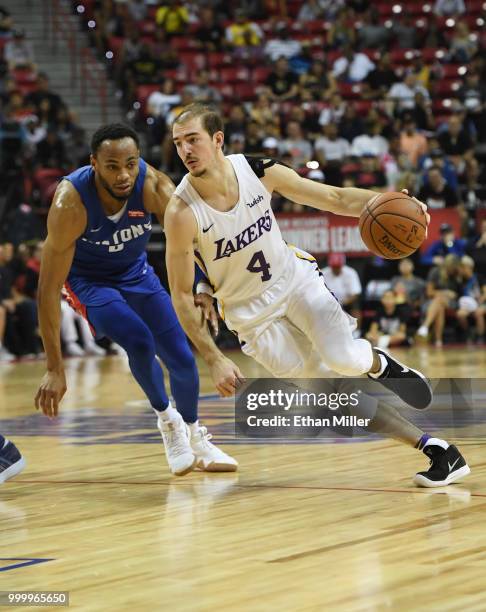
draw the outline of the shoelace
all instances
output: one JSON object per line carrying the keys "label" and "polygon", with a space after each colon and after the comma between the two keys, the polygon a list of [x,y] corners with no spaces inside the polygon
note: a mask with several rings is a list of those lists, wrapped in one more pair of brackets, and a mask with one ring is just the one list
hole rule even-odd
{"label": "shoelace", "polygon": [[209,446],[211,445],[209,441],[213,438],[212,434],[207,432],[207,428],[204,426],[200,426],[199,431],[200,436],[202,441],[205,446]]}

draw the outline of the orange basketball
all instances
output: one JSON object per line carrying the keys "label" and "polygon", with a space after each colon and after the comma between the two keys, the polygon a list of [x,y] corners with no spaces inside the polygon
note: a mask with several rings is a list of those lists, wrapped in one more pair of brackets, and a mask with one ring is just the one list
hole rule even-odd
{"label": "orange basketball", "polygon": [[389,192],[377,196],[368,202],[359,219],[359,227],[362,239],[369,250],[376,255],[389,259],[400,259],[409,255],[419,248],[425,238],[426,226],[426,219],[425,214],[421,206],[409,196],[403,193]]}

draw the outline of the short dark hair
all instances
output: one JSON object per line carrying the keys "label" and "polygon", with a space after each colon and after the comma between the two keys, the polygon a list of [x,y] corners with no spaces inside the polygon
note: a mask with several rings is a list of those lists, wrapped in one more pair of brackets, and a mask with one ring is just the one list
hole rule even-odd
{"label": "short dark hair", "polygon": [[224,126],[222,118],[216,109],[212,106],[196,102],[185,107],[176,118],[173,123],[173,125],[183,123],[189,120],[201,117],[201,124],[204,129],[211,137],[218,131],[224,131]]}
{"label": "short dark hair", "polygon": [[120,123],[114,123],[102,126],[93,134],[91,141],[91,151],[94,156],[97,152],[103,141],[108,140],[117,140],[128,137],[133,139],[137,147],[140,148],[140,143],[138,135],[132,128],[127,125]]}

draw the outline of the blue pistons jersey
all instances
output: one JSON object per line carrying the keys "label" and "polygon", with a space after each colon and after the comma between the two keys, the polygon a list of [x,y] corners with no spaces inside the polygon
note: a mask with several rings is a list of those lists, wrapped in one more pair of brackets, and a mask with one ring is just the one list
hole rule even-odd
{"label": "blue pistons jersey", "polygon": [[146,161],[139,159],[139,173],[132,193],[125,205],[120,218],[116,221],[110,219],[106,214],[97,193],[95,182],[95,174],[92,166],[83,166],[65,177],[77,189],[87,213],[87,224],[84,233],[77,240],[72,266],[65,287],[75,303],[80,303],[85,306],[98,306],[115,299],[115,292],[110,290],[121,290],[139,293],[153,293],[161,290],[161,285],[151,266],[147,262],[146,247],[151,234],[152,224],[151,214],[145,210],[143,202],[143,191],[147,168]]}

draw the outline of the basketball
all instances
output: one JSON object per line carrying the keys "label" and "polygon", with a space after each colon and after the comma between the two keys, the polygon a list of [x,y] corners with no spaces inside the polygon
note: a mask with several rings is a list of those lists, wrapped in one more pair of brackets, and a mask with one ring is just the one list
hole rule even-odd
{"label": "basketball", "polygon": [[426,216],[421,206],[411,197],[403,193],[389,192],[377,196],[368,202],[359,219],[359,226],[361,237],[367,248],[376,255],[389,259],[400,259],[408,256],[419,248],[425,238],[426,228]]}

